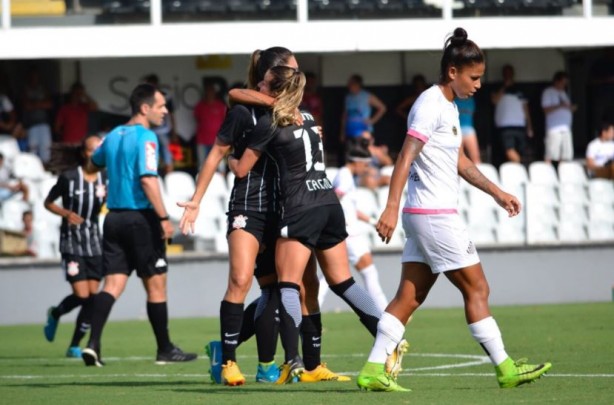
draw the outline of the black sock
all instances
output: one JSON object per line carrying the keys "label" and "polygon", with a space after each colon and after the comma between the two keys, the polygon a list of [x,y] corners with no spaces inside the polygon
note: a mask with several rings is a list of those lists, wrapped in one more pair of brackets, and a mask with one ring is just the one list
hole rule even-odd
{"label": "black sock", "polygon": [[65,297],[58,306],[54,308],[51,312],[52,316],[57,320],[63,315],[70,312],[75,308],[83,304],[86,299],[79,297],[74,294],[72,294]]}
{"label": "black sock", "polygon": [[168,328],[168,311],[166,302],[156,303],[147,302],[147,314],[156,339],[157,347],[158,352],[168,352],[174,348],[170,340]]}
{"label": "black sock", "polygon": [[221,302],[220,313],[221,338],[222,346],[222,361],[224,365],[229,360],[236,362],[236,349],[239,343],[239,336],[241,331],[244,309],[244,304],[231,303],[225,300]]}
{"label": "black sock", "polygon": [[82,339],[90,328],[91,326],[91,319],[93,302],[95,295],[91,295],[91,296],[87,298],[81,308],[77,317],[75,328],[71,342],[70,346],[79,346]]}
{"label": "black sock", "polygon": [[375,337],[377,333],[377,324],[381,315],[381,313],[377,307],[371,296],[350,277],[350,278],[338,284],[330,286],[330,289],[347,303],[359,317],[360,321],[365,325],[369,332]]}
{"label": "black sock", "polygon": [[259,362],[264,363],[268,363],[274,360],[276,351],[279,332],[279,309],[280,293],[277,284],[275,284],[263,287],[262,288],[258,307],[256,309],[255,320],[257,347]]}
{"label": "black sock", "polygon": [[255,316],[257,309],[258,304],[261,296],[253,301],[246,307],[244,311],[238,345],[239,345],[248,340],[255,335],[256,331],[255,322]]}
{"label": "black sock", "polygon": [[318,367],[321,363],[321,347],[322,331],[321,314],[317,313],[303,316],[301,326],[300,328],[302,341],[302,351],[304,364],[307,371],[311,371]]}
{"label": "black sock", "polygon": [[115,298],[110,294],[103,291],[95,296],[92,302],[91,313],[91,327],[90,338],[87,346],[97,351],[100,351],[101,343],[100,343],[102,332],[115,301]]}
{"label": "black sock", "polygon": [[302,318],[300,300],[300,288],[297,284],[286,282],[280,282],[279,287],[281,296],[280,305],[280,336],[285,352],[285,363],[294,360],[298,355],[298,351],[299,329]]}

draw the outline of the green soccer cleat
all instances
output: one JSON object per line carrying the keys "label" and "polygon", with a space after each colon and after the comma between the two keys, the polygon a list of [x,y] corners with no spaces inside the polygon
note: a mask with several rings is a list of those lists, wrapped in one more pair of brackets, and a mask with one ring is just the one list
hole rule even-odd
{"label": "green soccer cleat", "polygon": [[548,362],[536,365],[525,364],[527,359],[522,359],[515,361],[508,357],[503,363],[495,367],[497,378],[500,388],[512,388],[527,383],[533,382],[549,371],[553,365]]}
{"label": "green soccer cleat", "polygon": [[412,390],[401,387],[390,374],[386,373],[384,368],[384,364],[382,364],[367,362],[359,374],[357,380],[357,385],[361,390],[370,391],[399,392],[408,392]]}

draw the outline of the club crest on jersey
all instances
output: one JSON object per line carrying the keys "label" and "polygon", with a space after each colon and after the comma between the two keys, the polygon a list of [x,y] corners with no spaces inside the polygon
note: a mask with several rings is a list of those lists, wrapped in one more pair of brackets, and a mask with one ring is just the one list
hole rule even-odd
{"label": "club crest on jersey", "polygon": [[79,263],[75,261],[69,261],[67,265],[67,271],[68,275],[73,277],[79,274]]}
{"label": "club crest on jersey", "polygon": [[153,171],[157,170],[157,166],[158,164],[156,156],[156,142],[145,142],[145,163],[147,170]]}
{"label": "club crest on jersey", "polygon": [[456,136],[458,134],[458,130],[457,130],[456,126],[453,126],[452,129],[453,134]]}
{"label": "club crest on jersey", "polygon": [[243,215],[238,215],[234,217],[232,227],[235,229],[242,229],[246,227],[246,224],[248,217]]}
{"label": "club crest on jersey", "polygon": [[96,197],[100,198],[104,198],[106,195],[106,186],[102,184],[98,184],[100,185],[96,185],[95,192]]}

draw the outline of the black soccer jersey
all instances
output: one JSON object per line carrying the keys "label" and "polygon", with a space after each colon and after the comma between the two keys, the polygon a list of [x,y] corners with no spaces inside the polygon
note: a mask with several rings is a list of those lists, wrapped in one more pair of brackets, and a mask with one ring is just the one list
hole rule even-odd
{"label": "black soccer jersey", "polygon": [[64,208],[74,212],[85,219],[81,225],[69,225],[66,217],[62,221],[60,239],[60,253],[88,257],[102,255],[101,241],[98,223],[98,219],[101,208],[106,199],[106,176],[103,171],[98,173],[96,181],[92,182],[86,181],[81,166],[61,173],[57,182],[50,191],[47,199],[53,201],[60,197]]}
{"label": "black soccer jersey", "polygon": [[339,201],[325,172],[325,166],[323,160],[323,145],[315,121],[310,114],[302,112],[304,122],[302,126],[293,125],[285,127],[271,128],[272,118],[269,112],[262,116],[259,120],[254,132],[254,141],[248,146],[252,149],[268,154],[279,172],[281,214],[282,218],[291,216],[302,211],[319,206],[339,204]]}
{"label": "black soccer jersey", "polygon": [[[235,178],[229,201],[228,211],[241,210],[263,212],[273,212],[277,210],[276,203],[275,181],[277,172],[267,156],[263,155],[244,178]],[[217,136],[218,140],[224,144],[233,146],[233,156],[239,159],[247,147],[248,141],[252,136],[256,123],[263,110],[242,105],[235,105],[229,111]]]}

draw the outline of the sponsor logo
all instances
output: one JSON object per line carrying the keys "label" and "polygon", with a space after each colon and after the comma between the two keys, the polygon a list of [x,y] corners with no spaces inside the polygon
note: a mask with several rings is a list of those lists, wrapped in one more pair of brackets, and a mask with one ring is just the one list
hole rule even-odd
{"label": "sponsor logo", "polygon": [[312,337],[312,341],[319,341],[320,339],[320,337]]}
{"label": "sponsor logo", "polygon": [[240,334],[238,333],[231,333],[233,334],[228,333],[224,333],[224,336],[227,337],[232,337],[237,336]]}
{"label": "sponsor logo", "polygon": [[159,268],[167,266],[167,261],[162,258],[160,258],[156,261],[155,266],[157,268]]}
{"label": "sponsor logo", "polygon": [[146,169],[152,171],[156,171],[158,164],[156,154],[156,148],[157,146],[155,142],[145,142],[145,161]]}
{"label": "sponsor logo", "polygon": [[67,271],[68,275],[73,277],[79,274],[79,263],[75,261],[69,261],[67,265]]}
{"label": "sponsor logo", "polygon": [[216,360],[216,346],[215,348],[214,346],[213,351],[211,358],[211,366],[215,367],[221,363]]}
{"label": "sponsor logo", "polygon": [[96,185],[95,193],[96,197],[101,198],[107,197],[106,196],[106,186],[102,184],[98,184],[100,185]]}
{"label": "sponsor logo", "polygon": [[418,174],[416,173],[412,173],[411,175],[410,173],[409,179],[412,181],[419,182],[420,180],[420,178]]}
{"label": "sponsor logo", "polygon": [[246,227],[246,224],[248,217],[243,215],[238,215],[234,217],[232,227],[235,229],[242,229]]}

